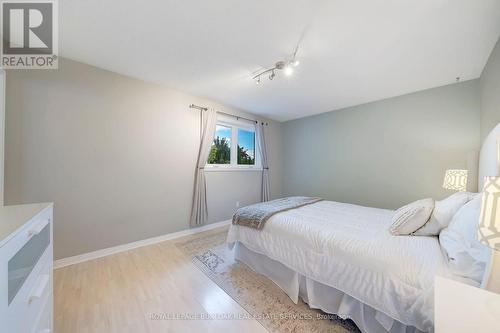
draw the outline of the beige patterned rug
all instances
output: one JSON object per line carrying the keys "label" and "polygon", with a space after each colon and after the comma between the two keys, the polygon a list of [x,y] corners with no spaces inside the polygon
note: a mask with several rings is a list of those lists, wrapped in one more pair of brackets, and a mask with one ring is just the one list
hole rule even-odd
{"label": "beige patterned rug", "polygon": [[223,228],[212,232],[186,237],[175,242],[176,246],[185,254],[192,258],[193,263],[264,326],[271,332],[332,332],[339,333],[359,331],[353,322],[349,320],[344,320],[334,315],[328,315],[319,310],[311,309],[302,301],[295,305],[284,292],[268,278],[251,270],[248,266],[234,260],[232,252],[228,248],[225,243],[227,228]]}

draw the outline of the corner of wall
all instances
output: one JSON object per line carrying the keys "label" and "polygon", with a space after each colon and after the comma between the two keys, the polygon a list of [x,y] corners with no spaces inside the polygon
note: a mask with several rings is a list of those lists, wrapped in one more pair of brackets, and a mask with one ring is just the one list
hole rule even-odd
{"label": "corner of wall", "polygon": [[500,121],[500,37],[492,51],[480,77],[480,128],[481,144],[488,134]]}

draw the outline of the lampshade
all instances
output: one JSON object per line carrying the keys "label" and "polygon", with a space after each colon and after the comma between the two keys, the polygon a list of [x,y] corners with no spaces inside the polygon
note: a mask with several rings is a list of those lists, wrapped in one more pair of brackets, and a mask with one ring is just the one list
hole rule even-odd
{"label": "lampshade", "polygon": [[484,186],[478,231],[478,237],[479,241],[493,249],[500,251],[500,177],[485,177],[485,182]]}
{"label": "lampshade", "polygon": [[466,191],[467,187],[467,180],[468,170],[464,170],[450,169],[451,170],[446,170],[446,171],[443,183],[443,188],[458,191]]}

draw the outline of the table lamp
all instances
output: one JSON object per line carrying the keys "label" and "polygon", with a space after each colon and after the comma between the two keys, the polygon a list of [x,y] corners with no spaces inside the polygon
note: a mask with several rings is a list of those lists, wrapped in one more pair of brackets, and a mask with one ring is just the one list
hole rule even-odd
{"label": "table lamp", "polygon": [[479,225],[478,228],[478,240],[492,249],[490,261],[485,273],[485,277],[483,280],[483,287],[488,290],[493,292],[500,293],[500,177],[485,177]]}
{"label": "table lamp", "polygon": [[500,176],[500,135],[497,140],[497,176],[485,177],[484,182],[483,193],[479,224],[477,233],[479,241],[492,249],[490,260],[486,269],[482,283],[482,287],[493,292],[500,293]]}
{"label": "table lamp", "polygon": [[460,191],[467,191],[467,182],[468,170],[449,169],[451,170],[446,170],[445,175],[443,182],[443,188],[451,190]]}

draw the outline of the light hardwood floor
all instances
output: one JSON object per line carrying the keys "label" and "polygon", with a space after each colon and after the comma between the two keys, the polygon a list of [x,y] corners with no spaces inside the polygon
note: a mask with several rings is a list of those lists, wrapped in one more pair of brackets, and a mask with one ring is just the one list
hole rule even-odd
{"label": "light hardwood floor", "polygon": [[[174,240],[132,250],[55,270],[54,274],[55,326],[55,333],[101,332],[105,333],[178,332],[221,332],[230,331],[259,333],[268,331],[255,319],[221,319],[225,314],[248,315],[248,313],[220,288],[192,264],[190,260],[174,246]],[[168,316],[184,314],[208,318],[197,320],[166,320],[165,317],[159,320],[152,320],[151,315]],[[217,232],[213,230],[205,233]]]}

